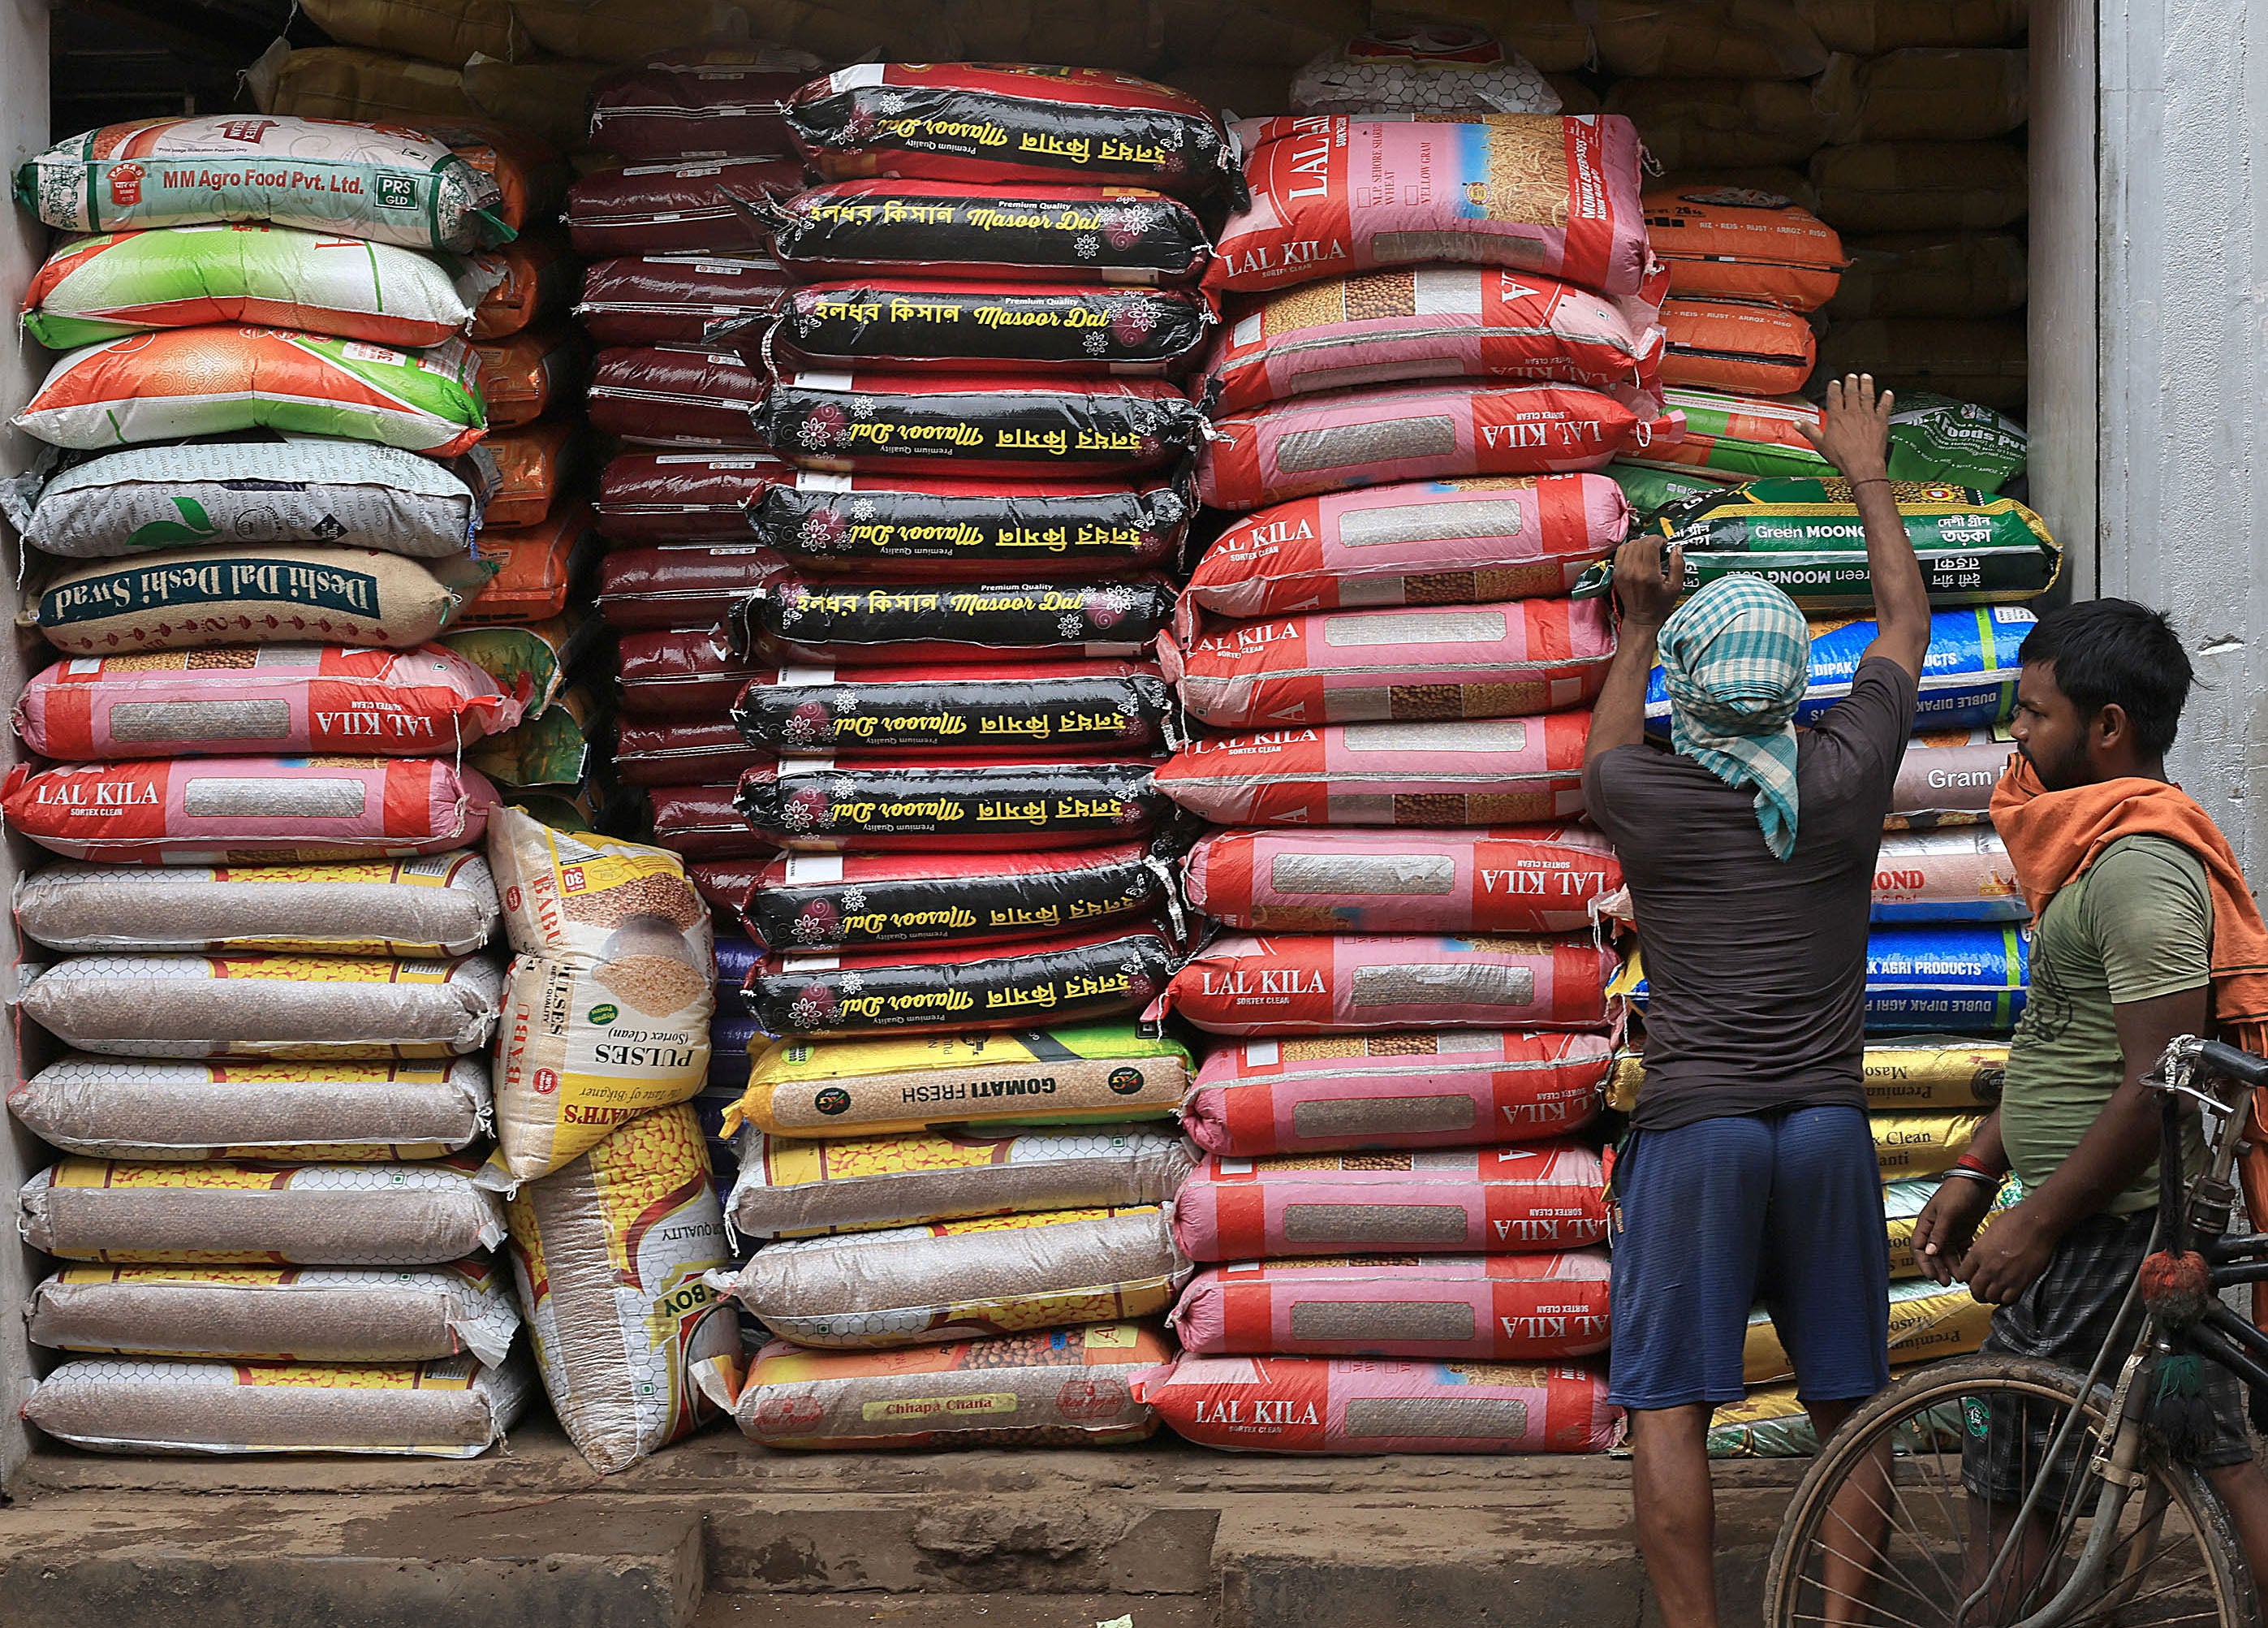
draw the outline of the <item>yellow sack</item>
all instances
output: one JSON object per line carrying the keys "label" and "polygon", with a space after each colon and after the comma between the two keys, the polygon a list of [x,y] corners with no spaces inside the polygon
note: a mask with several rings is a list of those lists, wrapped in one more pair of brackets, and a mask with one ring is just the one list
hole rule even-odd
{"label": "yellow sack", "polygon": [[456,68],[475,51],[509,58],[527,55],[533,43],[526,30],[515,21],[510,0],[301,0],[301,11],[327,35],[343,45],[402,54]]}
{"label": "yellow sack", "polygon": [[606,63],[555,60],[515,63],[478,54],[467,60],[461,75],[466,95],[474,107],[467,117],[484,116],[512,129],[535,135],[564,152],[575,152],[588,146],[586,108],[594,81],[610,70]]}
{"label": "yellow sack", "polygon": [[2029,355],[2027,320],[2017,314],[2003,317],[1964,319],[1936,318],[1868,319],[1833,323],[1819,349],[1819,377],[1832,377],[1852,372],[1868,372],[1895,379],[1902,388],[1929,391],[2019,414],[2026,409]]}
{"label": "yellow sack", "polygon": [[1985,317],[2021,311],[2028,298],[2028,261],[2023,239],[2017,233],[2004,231],[1985,232],[1948,232],[1887,233],[1845,241],[1850,261],[1827,310],[1835,320],[1877,317]]}
{"label": "yellow sack", "polygon": [[1815,86],[1815,97],[1828,112],[1830,138],[1838,143],[1982,140],[2008,134],[2026,123],[2029,113],[2028,52],[2021,49],[1903,49],[1866,62],[1840,55]]}
{"label": "yellow sack", "polygon": [[1605,68],[1612,75],[1741,80],[1803,80],[1829,67],[1830,54],[1789,0],[1595,0],[1597,50]]}
{"label": "yellow sack", "polygon": [[[1964,1284],[1943,1287],[1924,1279],[1892,1285],[1889,1297],[1889,1351],[1893,1363],[1906,1364],[1975,1352],[1989,1330],[1993,1308],[1976,1301]],[[1794,1379],[1793,1367],[1766,1312],[1761,1307],[1750,1314],[1743,1355],[1743,1383],[1751,1386],[1775,1385]]]}
{"label": "yellow sack", "polygon": [[2001,228],[2026,217],[2030,201],[2025,150],[2008,142],[1886,142],[1825,148],[1812,158],[1809,174],[1820,197],[1816,213],[1846,236],[1854,233]]}
{"label": "yellow sack", "polygon": [[270,114],[417,126],[428,119],[466,119],[478,117],[478,109],[468,96],[460,69],[351,47],[320,47],[292,50],[278,60],[264,56],[251,74],[257,101]]}
{"label": "yellow sack", "polygon": [[[1940,1187],[1936,1180],[1918,1178],[1889,1182],[1884,1190],[1887,1241],[1889,1245],[1890,1276],[1894,1281],[1921,1278],[1923,1274],[1913,1255],[1913,1234],[1920,1212]],[[1988,1213],[1998,1215],[2021,1197],[2021,1184],[2011,1177],[2003,1182]]]}
{"label": "yellow sack", "polygon": [[1951,1167],[1967,1149],[1984,1115],[1977,1113],[1876,1114],[1869,1115],[1878,1164],[1885,1182],[1937,1175]]}
{"label": "yellow sack", "polygon": [[[1925,1110],[1974,1110],[1989,1109],[1998,1103],[2009,1052],[2008,1042],[1935,1036],[1915,1035],[1868,1042],[1864,1048],[1862,1085],[1870,1113],[1911,1113]],[[1616,1053],[1607,1083],[1609,1106],[1624,1114],[1634,1111],[1644,1075],[1643,1051],[1631,1047]]]}

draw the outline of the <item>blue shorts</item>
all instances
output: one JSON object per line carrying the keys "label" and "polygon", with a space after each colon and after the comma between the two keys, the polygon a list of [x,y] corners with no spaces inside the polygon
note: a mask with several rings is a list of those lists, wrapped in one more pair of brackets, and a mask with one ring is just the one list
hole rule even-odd
{"label": "blue shorts", "polygon": [[1669,1131],[1634,1133],[1616,1162],[1614,1182],[1618,1212],[1612,1234],[1610,1400],[1624,1408],[1647,1410],[1733,1402],[1743,1396],[1742,1357],[1747,1320],[1756,1301],[1766,1306],[1795,1370],[1799,1398],[1807,1403],[1865,1399],[1888,1385],[1888,1251],[1881,1179],[1867,1119],[1857,1108],[1826,1106],[1701,1120]]}

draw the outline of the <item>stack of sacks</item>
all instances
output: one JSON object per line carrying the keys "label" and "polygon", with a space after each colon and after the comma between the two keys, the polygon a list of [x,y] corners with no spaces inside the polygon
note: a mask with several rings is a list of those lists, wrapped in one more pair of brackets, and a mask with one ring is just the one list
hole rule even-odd
{"label": "stack of sacks", "polygon": [[[16,1121],[65,1154],[23,1189],[21,1227],[32,1246],[68,1263],[33,1292],[28,1312],[33,1344],[74,1353],[34,1389],[25,1416],[59,1440],[110,1451],[477,1454],[502,1436],[533,1389],[525,1359],[509,1359],[519,1315],[494,1249],[504,1237],[498,1204],[475,1179],[492,1112],[483,1049],[496,1023],[501,967],[485,954],[499,910],[490,868],[475,850],[401,861],[364,858],[385,845],[317,840],[297,847],[246,803],[353,798],[375,789],[359,776],[281,781],[247,760],[141,765],[139,779],[78,778],[85,812],[164,822],[203,800],[210,817],[198,838],[143,837],[123,864],[55,863],[26,878],[14,902],[22,936],[63,958],[27,970],[23,1011],[70,1050],[10,1094]],[[166,708],[299,711],[284,681],[331,689],[327,704],[405,712],[402,698],[369,680],[314,678],[267,674],[267,695],[122,704],[106,710],[114,727],[132,705],[164,722]],[[38,698],[50,729],[99,691],[99,674],[78,694]]]}
{"label": "stack of sacks", "polygon": [[[758,540],[784,563],[733,606],[730,639],[747,666],[730,716],[753,762],[735,794],[744,837],[787,850],[730,898],[762,955],[743,986],[758,1031],[789,1037],[1078,1023],[1138,1013],[1162,991],[1172,954],[1163,811],[1152,772],[1182,733],[1168,686],[1145,655],[1173,615],[1174,588],[1156,569],[1174,553],[1194,507],[1180,476],[1204,418],[1171,375],[1194,364],[1214,315],[1193,283],[1204,269],[1204,234],[1187,201],[1225,185],[1223,133],[1199,107],[1161,88],[1107,73],[889,65],[846,70],[799,91],[786,114],[803,154],[821,176],[891,171],[890,178],[827,181],[780,205],[774,248],[794,285],[757,350],[782,370],[758,418],[793,475],[764,481],[747,509]],[[934,147],[918,112],[948,106],[1012,132],[1011,158]]]}
{"label": "stack of sacks", "polygon": [[706,1079],[716,970],[709,913],[674,854],[652,847],[548,827],[518,808],[502,808],[491,821],[489,848],[512,952],[497,1033],[495,1071],[497,1148],[480,1179],[506,1194],[514,1263],[544,1384],[569,1437],[602,1473],[619,1470],[695,1427],[705,1411],[687,1374],[696,1362],[728,1359],[740,1348],[737,1322],[702,1280],[727,1262],[725,1230],[698,1121],[689,1103]]}
{"label": "stack of sacks", "polygon": [[774,1333],[743,1382],[714,1364],[701,1381],[756,1441],[788,1448],[1109,1445],[1146,1438],[1157,1416],[1133,1396],[1134,1378],[1168,1361],[1172,1346],[1156,1325],[1190,1271],[1170,1231],[1168,1203],[1196,1160],[1169,1118],[1189,1088],[1190,1059],[1179,1045],[1123,1023],[1037,1031],[976,1031],[899,1038],[781,1042],[756,1059],[747,1094],[733,1113],[743,1154],[728,1213],[740,1236],[764,1241],[743,1268],[712,1278]]}

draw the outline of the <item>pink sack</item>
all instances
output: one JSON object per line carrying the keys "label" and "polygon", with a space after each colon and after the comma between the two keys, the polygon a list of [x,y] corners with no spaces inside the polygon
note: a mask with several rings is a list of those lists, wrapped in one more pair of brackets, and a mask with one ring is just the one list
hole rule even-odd
{"label": "pink sack", "polygon": [[406,652],[310,645],[266,645],[104,658],[66,658],[26,683],[16,708],[15,723],[27,747],[42,756],[77,760],[277,752],[433,755],[455,749],[519,722],[522,700],[503,694],[492,678],[450,650],[433,645]]}
{"label": "pink sack", "polygon": [[1157,775],[1159,788],[1184,807],[1218,824],[1447,827],[1543,821],[1582,814],[1581,772],[1590,714],[1577,711],[1542,717],[1442,722],[1374,723],[1231,734],[1208,733],[1182,748]]}
{"label": "pink sack", "polygon": [[1620,964],[1616,954],[1587,936],[1463,938],[1317,934],[1258,937],[1234,934],[1215,939],[1188,961],[1171,980],[1165,1004],[1201,1030],[1225,1035],[1306,1034],[1326,1029],[1374,1030],[1411,1028],[1603,1029],[1607,1020],[1605,990]]}
{"label": "pink sack", "polygon": [[586,398],[590,424],[633,445],[762,448],[767,445],[755,421],[767,399],[767,380],[736,352],[651,346],[609,349],[599,354]]}
{"label": "pink sack", "polygon": [[0,785],[0,814],[18,833],[63,856],[107,864],[276,864],[403,858],[444,851],[479,842],[498,799],[492,785],[476,770],[455,769],[447,758],[217,757],[63,765],[38,772],[18,764]]}
{"label": "pink sack", "polygon": [[1437,119],[1386,122],[1327,115],[1249,120],[1234,126],[1253,198],[1248,208],[1230,217],[1219,233],[1206,286],[1230,291],[1272,289],[1381,266],[1447,261],[1509,266],[1620,296],[1641,293],[1653,267],[1640,202],[1640,149],[1635,127],[1620,115],[1499,114],[1448,122]]}
{"label": "pink sack", "polygon": [[1322,614],[1236,623],[1182,647],[1169,634],[1158,639],[1160,664],[1190,714],[1217,728],[1273,728],[1287,725],[1501,718],[1562,711],[1594,700],[1615,652],[1615,635],[1606,600],[1601,598]]}
{"label": "pink sack", "polygon": [[1210,1153],[1237,1156],[1521,1143],[1567,1135],[1594,1120],[1602,1107],[1612,1049],[1604,1035],[1480,1030],[1318,1035],[1252,1040],[1211,1049],[1182,1111],[1185,1133]]}
{"label": "pink sack", "polygon": [[1175,630],[1186,644],[1197,630],[1198,611],[1239,620],[1335,608],[1491,602],[1567,594],[1587,566],[1605,556],[1629,533],[1632,513],[1617,483],[1603,475],[1574,474],[1402,483],[1292,500],[1243,516],[1211,544],[1190,578]]}
{"label": "pink sack", "polygon": [[1657,412],[1664,333],[1653,306],[1635,298],[1613,298],[1557,279],[1491,267],[1429,265],[1314,283],[1259,299],[1233,314],[1202,377],[1215,411],[1232,412],[1319,391],[1432,378],[1525,379],[1580,383],[1612,394],[1636,409]]}
{"label": "pink sack", "polygon": [[1384,932],[1574,932],[1591,926],[1594,903],[1622,888],[1622,873],[1611,843],[1595,829],[1573,826],[1380,832],[1239,829],[1214,832],[1200,842],[1184,862],[1185,895],[1189,904],[1227,926],[1256,931]]}
{"label": "pink sack", "polygon": [[1683,437],[1683,417],[1643,416],[1607,395],[1576,385],[1462,381],[1411,387],[1386,387],[1335,391],[1262,406],[1221,420],[1199,460],[1198,496],[1208,506],[1246,511],[1312,493],[1394,482],[1457,476],[1598,470],[1616,457]]}
{"label": "pink sack", "polygon": [[1207,1357],[1183,1355],[1172,1367],[1146,1371],[1133,1381],[1136,1399],[1154,1407],[1168,1426],[1189,1440],[1221,1450],[1316,1454],[1606,1452],[1623,1440],[1623,1416],[1607,1399],[1607,1376],[1590,1369],[1494,1363],[1286,1357]]}
{"label": "pink sack", "polygon": [[1174,1202],[1172,1224],[1176,1243],[1191,1259],[1204,1262],[1380,1253],[1513,1253],[1560,1250],[1599,1244],[1607,1237],[1604,1166],[1599,1153],[1577,1142],[1534,1145],[1244,1160],[1207,1154],[1182,1185]]}
{"label": "pink sack", "polygon": [[1603,1352],[1609,1344],[1609,1258],[1601,1249],[1543,1254],[1306,1262],[1265,1261],[1207,1267],[1193,1278],[1168,1318],[1186,1351],[1201,1355],[1270,1353],[1507,1360],[1577,1358]]}

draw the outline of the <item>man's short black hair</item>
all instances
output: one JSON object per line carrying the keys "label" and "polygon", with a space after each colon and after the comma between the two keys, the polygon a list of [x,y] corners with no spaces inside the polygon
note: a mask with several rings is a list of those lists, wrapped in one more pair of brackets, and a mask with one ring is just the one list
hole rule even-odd
{"label": "man's short black hair", "polygon": [[2137,743],[2146,755],[2161,755],[2172,747],[2193,676],[2191,662],[2164,614],[2127,599],[2105,598],[2073,604],[2045,615],[2028,636],[2020,651],[2021,663],[2052,662],[2057,688],[2090,718],[2110,704],[2121,706],[2134,729]]}

